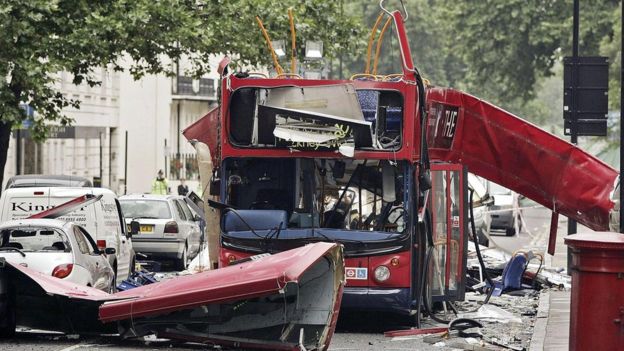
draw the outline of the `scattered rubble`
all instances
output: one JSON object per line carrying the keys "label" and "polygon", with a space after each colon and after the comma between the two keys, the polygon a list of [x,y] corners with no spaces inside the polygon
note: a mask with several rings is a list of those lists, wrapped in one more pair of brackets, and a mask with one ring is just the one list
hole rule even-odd
{"label": "scattered rubble", "polygon": [[528,350],[536,321],[539,316],[538,309],[540,298],[540,291],[570,289],[571,279],[561,268],[545,267],[540,253],[534,253],[528,250],[509,254],[501,250],[481,247],[482,254],[487,272],[493,280],[501,282],[507,265],[515,255],[521,254],[526,256],[540,259],[528,259],[525,270],[521,272],[521,288],[504,290],[502,295],[488,299],[484,274],[475,255],[474,245],[470,242],[467,270],[470,277],[467,286],[468,291],[463,302],[458,302],[454,305],[458,315],[448,313],[436,316],[442,319],[462,318],[480,322],[483,327],[473,326],[458,330],[439,324],[431,325],[427,324],[427,328],[393,332],[385,335],[396,337],[409,335],[416,338],[421,338],[424,343],[443,350]]}

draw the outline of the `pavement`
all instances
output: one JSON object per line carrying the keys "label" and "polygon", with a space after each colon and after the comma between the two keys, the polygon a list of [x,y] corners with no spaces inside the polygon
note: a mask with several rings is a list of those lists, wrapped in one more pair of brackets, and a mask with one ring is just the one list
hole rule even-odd
{"label": "pavement", "polygon": [[[570,291],[550,290],[545,290],[541,295],[535,324],[533,334],[530,345],[530,351],[539,351],[543,350],[554,351],[565,351],[569,349],[570,301]],[[567,221],[559,221],[558,232],[555,251],[555,256],[546,255],[546,266],[567,268],[567,247],[564,243],[564,239],[567,234]],[[579,225],[578,232],[591,231]]]}

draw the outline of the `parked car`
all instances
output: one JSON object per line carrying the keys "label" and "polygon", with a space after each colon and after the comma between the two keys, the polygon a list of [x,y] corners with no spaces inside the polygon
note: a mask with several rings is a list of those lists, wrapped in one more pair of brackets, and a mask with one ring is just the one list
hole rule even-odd
{"label": "parked car", "polygon": [[514,201],[517,201],[517,196],[510,190],[495,183],[490,182],[490,188],[489,192],[494,199],[494,203],[490,208],[492,220],[491,223],[491,229],[496,229],[505,231],[505,235],[512,236],[516,234],[516,221],[518,224],[518,230],[521,230],[521,222],[518,214],[514,212]]}
{"label": "parked car", "polygon": [[21,265],[46,274],[78,284],[93,287],[111,293],[115,291],[115,276],[106,256],[116,253],[114,248],[99,249],[90,234],[82,227],[71,222],[52,219],[26,219],[5,222],[0,227],[0,256],[12,263]]}
{"label": "parked car", "polygon": [[99,201],[78,208],[74,211],[54,218],[68,222],[72,222],[86,229],[92,236],[100,250],[110,247],[115,249],[115,253],[108,256],[109,262],[116,275],[116,283],[120,284],[134,270],[135,262],[131,236],[127,231],[122,212],[115,193],[108,189],[100,188],[75,187],[71,188],[63,187],[36,187],[34,188],[11,188],[5,190],[0,198],[0,222],[23,219],[56,207],[69,201],[88,194],[99,197]]}
{"label": "parked car", "polygon": [[93,187],[91,180],[87,178],[77,176],[59,175],[18,175],[10,178],[7,182],[5,189],[13,188],[36,187]]}
{"label": "parked car", "polygon": [[[474,222],[479,244],[485,246],[489,246],[489,238],[490,226],[492,219],[490,213],[490,207],[494,200],[490,196],[485,185],[478,177],[470,173],[468,175],[468,181],[469,187],[473,190],[472,199],[471,199],[473,207]],[[469,228],[472,230],[470,225]]]}
{"label": "parked car", "polygon": [[200,216],[192,211],[183,196],[171,195],[151,195],[142,194],[138,195],[126,195],[119,198],[124,216],[128,227],[133,220],[139,222],[139,233],[133,237],[135,251],[156,258],[171,258],[176,260],[177,269],[182,270],[186,269],[188,262],[199,252],[202,235],[200,225],[202,220]]}

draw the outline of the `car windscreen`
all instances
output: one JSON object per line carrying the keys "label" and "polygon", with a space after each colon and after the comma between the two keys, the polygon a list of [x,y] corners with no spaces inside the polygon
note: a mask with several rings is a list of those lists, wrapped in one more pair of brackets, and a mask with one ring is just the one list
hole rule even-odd
{"label": "car windscreen", "polygon": [[71,246],[65,234],[61,231],[53,228],[39,227],[15,227],[3,229],[0,233],[1,241],[0,247],[6,248],[11,247],[19,249],[23,251],[33,251],[56,252],[60,251],[71,252]]}
{"label": "car windscreen", "polygon": [[159,200],[121,200],[120,202],[123,214],[126,219],[136,219],[140,218],[149,219],[167,219],[172,218],[170,209],[167,201]]}

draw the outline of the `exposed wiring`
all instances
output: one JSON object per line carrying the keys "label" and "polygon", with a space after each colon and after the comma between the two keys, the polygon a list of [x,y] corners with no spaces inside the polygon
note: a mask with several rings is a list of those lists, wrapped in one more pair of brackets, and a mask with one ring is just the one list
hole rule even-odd
{"label": "exposed wiring", "polygon": [[292,8],[289,8],[288,11],[289,20],[290,24],[291,38],[291,73],[295,74],[296,72],[296,34],[295,30],[294,17],[293,13]]}
{"label": "exposed wiring", "polygon": [[[484,305],[488,303],[494,290],[494,284],[486,269],[481,253],[476,231],[476,227],[474,222],[474,218],[473,207],[472,201],[469,201],[470,221],[473,241],[475,246],[476,254],[484,276],[490,288],[484,301]],[[473,198],[474,189],[469,189],[469,199]]]}
{"label": "exposed wiring", "polygon": [[377,18],[377,19],[371,31],[370,37],[369,38],[366,57],[366,61],[365,74],[369,74],[370,72],[370,64],[372,51],[372,47],[375,39],[376,33],[378,26],[382,19],[385,13],[381,12]]}
{"label": "exposed wiring", "polygon": [[256,20],[262,32],[264,38],[270,51],[273,60],[274,66],[275,69],[278,75],[284,74],[283,68],[280,65],[276,54],[273,47],[269,36],[261,20],[258,16],[255,16]]}
{"label": "exposed wiring", "polygon": [[381,55],[381,47],[383,39],[384,36],[386,31],[393,19],[391,16],[385,23],[377,40],[377,44],[375,57],[374,61],[372,74],[375,75],[377,74],[377,69],[380,53]]}

